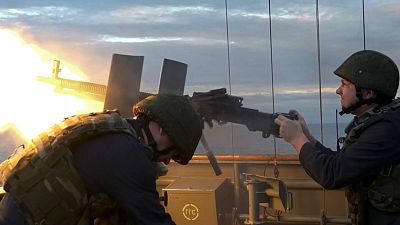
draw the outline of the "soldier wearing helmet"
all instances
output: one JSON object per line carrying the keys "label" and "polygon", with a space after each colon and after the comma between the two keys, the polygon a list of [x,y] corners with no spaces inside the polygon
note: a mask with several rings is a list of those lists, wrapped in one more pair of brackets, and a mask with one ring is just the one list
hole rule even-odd
{"label": "soldier wearing helmet", "polygon": [[370,50],[365,50],[354,53],[349,57],[333,72],[342,79],[336,92],[340,97],[342,108],[340,115],[353,113],[354,117],[345,130],[346,135],[342,148],[338,147],[337,151],[333,151],[320,143],[312,136],[303,117],[295,109],[288,112],[295,115],[299,118],[296,122],[280,116],[274,122],[280,126],[280,136],[294,147],[305,170],[313,179],[327,189],[345,188],[349,209],[349,214],[352,224],[375,224],[379,225],[390,224],[400,224],[400,163],[400,140],[398,136],[400,129],[400,99],[395,99],[399,83],[399,72],[395,63],[387,56],[379,52]]}
{"label": "soldier wearing helmet", "polygon": [[98,224],[175,224],[159,202],[159,196],[156,189],[156,166],[158,162],[169,163],[171,159],[181,164],[187,164],[192,157],[202,134],[203,124],[187,97],[161,94],[156,96],[151,96],[137,103],[133,108],[135,117],[127,119],[121,117],[117,111],[110,111],[72,116],[53,126],[38,136],[24,149],[3,162],[0,166],[0,178],[6,193],[0,204],[0,224],[19,225],[29,224],[66,225],[77,224],[81,225]]}
{"label": "soldier wearing helmet", "polygon": [[[155,157],[160,157],[167,154],[172,150],[176,150],[180,153],[172,157],[172,159],[181,164],[186,165],[192,157],[201,136],[202,128],[202,124],[200,121],[199,117],[190,104],[186,103],[181,97],[174,96],[162,95],[157,97],[151,96],[143,100],[134,106],[133,111],[134,115],[139,121],[146,120],[146,121],[150,120],[154,123],[158,123],[160,127],[169,137],[175,145],[172,145],[165,149],[158,149],[155,153]],[[151,145],[155,150],[158,146],[152,146],[155,140],[150,140]],[[153,138],[149,134],[148,138]],[[166,101],[167,97],[171,100]],[[192,111],[195,113],[186,113]]]}
{"label": "soldier wearing helmet", "polygon": [[[342,79],[342,84],[350,82],[355,86],[357,100],[355,102],[351,102],[352,99],[342,99],[342,104],[343,110],[339,113],[342,115],[346,113],[362,114],[366,110],[358,109],[364,105],[368,108],[371,104],[375,103],[381,106],[387,104],[395,97],[399,83],[399,74],[397,66],[390,58],[383,54],[372,50],[365,50],[353,54],[341,65],[333,72]],[[368,89],[374,92],[373,96],[364,96],[364,94]],[[337,89],[336,93],[343,96],[343,86],[341,86]]]}

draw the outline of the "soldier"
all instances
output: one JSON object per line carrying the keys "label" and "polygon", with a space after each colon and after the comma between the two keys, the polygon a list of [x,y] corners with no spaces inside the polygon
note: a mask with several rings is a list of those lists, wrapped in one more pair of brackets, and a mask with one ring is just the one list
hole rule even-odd
{"label": "soldier", "polygon": [[293,110],[288,112],[298,116],[298,121],[293,121],[281,116],[274,121],[280,126],[280,136],[294,147],[299,155],[299,159],[307,174],[326,189],[336,189],[345,187],[346,195],[349,205],[349,215],[353,224],[400,224],[400,140],[399,136],[400,130],[400,99],[393,100],[396,94],[399,82],[399,74],[397,66],[387,55],[371,50],[364,50],[353,54],[345,60],[343,64],[338,67],[334,73],[341,78],[341,83],[336,92],[341,98],[342,111],[340,115],[350,113],[356,116],[345,130],[346,135],[343,147],[337,151],[333,151],[325,147],[311,135],[303,117],[297,112]]}
{"label": "soldier", "polygon": [[133,107],[135,119],[124,119],[115,111],[88,114],[69,117],[38,136],[22,151],[14,155],[0,165],[1,178],[6,193],[0,204],[0,224],[15,225],[31,224],[64,225],[77,224],[81,225],[98,224],[175,224],[159,202],[159,196],[156,189],[156,173],[154,169],[156,162],[169,163],[171,159],[183,165],[187,164],[192,157],[200,139],[203,126],[202,122],[187,98],[181,96],[165,95],[147,97]]}

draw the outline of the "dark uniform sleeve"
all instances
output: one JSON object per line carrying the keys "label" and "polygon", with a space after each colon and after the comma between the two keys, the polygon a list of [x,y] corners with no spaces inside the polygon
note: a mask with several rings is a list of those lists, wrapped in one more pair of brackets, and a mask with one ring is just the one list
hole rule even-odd
{"label": "dark uniform sleeve", "polygon": [[399,131],[394,124],[386,120],[382,120],[370,126],[362,133],[357,142],[347,147],[345,151],[338,152],[330,150],[318,143],[314,145],[307,143],[303,145],[299,157],[301,163],[307,173],[318,183],[327,189],[333,189],[340,188],[375,174],[386,166],[399,161],[400,159],[400,142],[398,138]]}
{"label": "dark uniform sleeve", "polygon": [[79,146],[74,156],[74,160],[79,171],[86,183],[90,192],[94,193],[99,192],[104,192],[114,199],[127,215],[135,221],[135,224],[142,225],[158,225],[175,224],[169,215],[165,211],[159,200],[159,196],[156,190],[156,181],[154,168],[148,150],[143,147],[137,140],[130,136],[123,134],[109,134],[89,141]]}

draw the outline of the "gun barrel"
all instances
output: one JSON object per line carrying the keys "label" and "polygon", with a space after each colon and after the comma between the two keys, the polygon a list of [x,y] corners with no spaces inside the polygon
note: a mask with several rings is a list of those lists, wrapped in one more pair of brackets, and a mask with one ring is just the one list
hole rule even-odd
{"label": "gun barrel", "polygon": [[[55,78],[41,76],[37,76],[36,79],[38,81],[47,83],[52,85],[61,92],[65,92],[69,94],[79,94],[77,95],[85,94],[89,95],[92,99],[100,101],[104,101],[106,93],[107,87],[108,86],[89,82],[71,80],[57,77]],[[145,92],[139,92],[139,100],[141,100],[153,94],[149,93]]]}
{"label": "gun barrel", "polygon": [[105,96],[107,87],[104,85],[93,83],[81,81],[72,80],[61,78],[52,78],[48,77],[38,76],[36,79],[39,81],[51,84],[55,86],[57,88],[66,89],[70,89],[81,92],[84,92],[97,95]]}

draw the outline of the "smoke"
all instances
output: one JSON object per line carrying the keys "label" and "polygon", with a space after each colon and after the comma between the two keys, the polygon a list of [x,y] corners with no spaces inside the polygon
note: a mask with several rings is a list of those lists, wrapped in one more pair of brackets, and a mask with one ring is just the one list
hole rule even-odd
{"label": "smoke", "polygon": [[21,134],[15,126],[11,124],[7,124],[1,129],[0,130],[0,162],[7,158],[13,151],[16,147],[22,144],[26,144],[27,142],[26,138]]}

